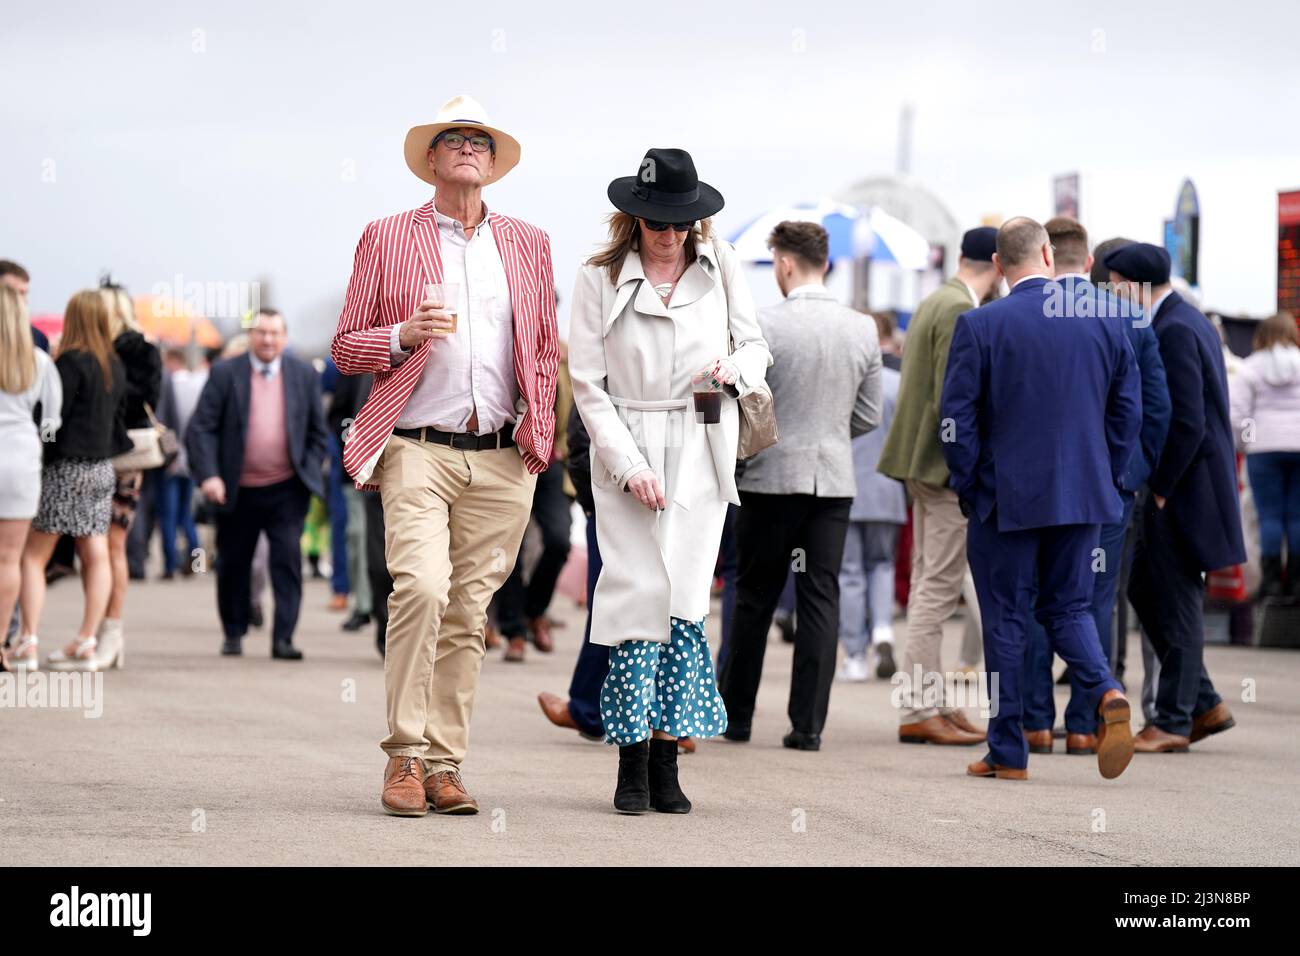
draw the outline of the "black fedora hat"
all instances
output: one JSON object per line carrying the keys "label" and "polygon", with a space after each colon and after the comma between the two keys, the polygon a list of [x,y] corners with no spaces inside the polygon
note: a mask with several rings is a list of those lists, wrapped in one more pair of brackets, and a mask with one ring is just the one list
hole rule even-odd
{"label": "black fedora hat", "polygon": [[718,190],[699,180],[692,158],[686,150],[651,148],[645,155],[637,175],[617,178],[610,183],[607,192],[608,198],[617,209],[635,217],[659,222],[678,223],[707,218],[723,208],[724,200]]}

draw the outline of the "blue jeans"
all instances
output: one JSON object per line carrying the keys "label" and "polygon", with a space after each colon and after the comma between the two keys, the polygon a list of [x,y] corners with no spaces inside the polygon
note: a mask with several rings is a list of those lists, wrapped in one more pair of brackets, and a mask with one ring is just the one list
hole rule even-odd
{"label": "blue jeans", "polygon": [[1300,569],[1300,452],[1268,452],[1247,455],[1246,461],[1249,478],[1259,518],[1262,557],[1281,557],[1284,540],[1291,563]]}
{"label": "blue jeans", "polygon": [[192,511],[192,499],[194,484],[191,477],[183,475],[172,475],[164,478],[158,500],[157,511],[162,539],[165,573],[174,574],[178,568],[178,557],[176,547],[176,537],[178,526],[184,531],[190,554],[200,547],[199,538]]}
{"label": "blue jeans", "polygon": [[865,654],[871,642],[871,629],[889,626],[892,621],[895,555],[899,524],[870,521],[850,521],[840,575],[840,639],[846,653],[854,657]]}

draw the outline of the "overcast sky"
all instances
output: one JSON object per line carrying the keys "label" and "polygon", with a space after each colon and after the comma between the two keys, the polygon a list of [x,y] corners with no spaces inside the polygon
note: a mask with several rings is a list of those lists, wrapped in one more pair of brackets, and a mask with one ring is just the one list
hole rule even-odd
{"label": "overcast sky", "polygon": [[446,98],[469,92],[524,145],[521,165],[484,193],[488,205],[542,226],[552,235],[558,287],[567,301],[579,259],[602,237],[608,180],[633,173],[649,146],[683,146],[728,202],[717,221],[724,233],[774,205],[832,194],[858,178],[894,172],[899,110],[907,102],[915,108],[912,174],[941,198],[965,226],[987,215],[1049,217],[1053,174],[1082,172],[1082,218],[1095,239],[1117,234],[1158,242],[1184,177],[1195,180],[1202,204],[1202,287],[1207,308],[1266,315],[1275,307],[1276,190],[1300,187],[1300,71],[1296,64],[1300,3],[1288,2],[1047,2],[854,4],[821,2],[493,3],[52,3],[7,9],[0,47],[3,96],[0,168],[8,199],[0,225],[0,257],[17,259],[33,273],[32,312],[55,312],[107,267],[140,294],[162,283],[270,280],[268,294],[289,316],[292,336],[305,348],[328,341],[364,223],[426,201],[430,190],[406,169],[400,149],[408,127],[430,121]]}

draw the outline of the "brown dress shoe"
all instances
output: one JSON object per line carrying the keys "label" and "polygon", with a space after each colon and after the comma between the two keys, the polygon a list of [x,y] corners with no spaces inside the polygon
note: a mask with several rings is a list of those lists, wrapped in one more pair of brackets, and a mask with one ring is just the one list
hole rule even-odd
{"label": "brown dress shoe", "polygon": [[549,692],[543,692],[538,695],[538,702],[544,714],[551,723],[558,727],[574,730],[578,729],[569,711],[567,700]]}
{"label": "brown dress shoe", "polygon": [[344,594],[332,594],[328,605],[329,611],[346,611],[348,607],[348,597]]}
{"label": "brown dress shoe", "polygon": [[478,813],[478,806],[475,800],[466,792],[458,770],[447,770],[432,774],[424,783],[424,793],[428,803],[436,813],[461,815]]}
{"label": "brown dress shoe", "polygon": [[1099,772],[1104,779],[1114,779],[1124,772],[1132,758],[1135,748],[1131,727],[1131,709],[1129,701],[1119,689],[1111,689],[1103,694],[1098,710],[1102,728],[1097,740],[1096,748]]}
{"label": "brown dress shoe", "polygon": [[969,733],[957,727],[942,716],[936,715],[919,722],[899,725],[899,741],[905,743],[929,743],[943,745],[968,746],[977,744],[983,741],[983,736]]}
{"label": "brown dress shoe", "polygon": [[696,743],[694,739],[689,737],[678,738],[677,747],[679,754],[692,754],[696,752]]}
{"label": "brown dress shoe", "polygon": [[1053,750],[1053,733],[1050,728],[1043,730],[1025,731],[1024,733],[1030,753],[1043,754],[1051,754]]}
{"label": "brown dress shoe", "polygon": [[503,660],[510,662],[523,662],[525,659],[526,639],[522,637],[512,637],[508,639],[507,648],[503,656]]}
{"label": "brown dress shoe", "polygon": [[957,709],[949,713],[942,716],[960,730],[968,734],[973,734],[981,740],[985,740],[987,736],[986,731],[982,730],[973,724],[966,716],[963,710]]}
{"label": "brown dress shoe", "polygon": [[1195,743],[1208,736],[1228,730],[1235,726],[1235,720],[1231,712],[1225,703],[1221,701],[1212,708],[1193,718],[1193,725],[1189,739],[1189,743]]}
{"label": "brown dress shoe", "polygon": [[1091,755],[1097,752],[1099,736],[1094,734],[1068,733],[1066,740],[1066,753],[1072,755]]}
{"label": "brown dress shoe", "polygon": [[423,817],[427,812],[427,804],[424,791],[425,784],[423,766],[419,758],[408,756],[395,756],[389,758],[386,766],[381,801],[384,811],[390,815]]}
{"label": "brown dress shoe", "polygon": [[538,651],[544,653],[553,652],[554,646],[550,623],[548,618],[541,616],[530,621],[530,628],[532,632],[534,643]]}
{"label": "brown dress shoe", "polygon": [[998,779],[1017,780],[1028,780],[1028,774],[1027,769],[1010,768],[999,765],[993,765],[984,760],[979,760],[967,766],[967,775],[979,777],[994,777]]}
{"label": "brown dress shoe", "polygon": [[1185,753],[1189,751],[1189,738],[1182,736],[1168,733],[1153,724],[1148,724],[1133,740],[1135,752],[1148,753]]}

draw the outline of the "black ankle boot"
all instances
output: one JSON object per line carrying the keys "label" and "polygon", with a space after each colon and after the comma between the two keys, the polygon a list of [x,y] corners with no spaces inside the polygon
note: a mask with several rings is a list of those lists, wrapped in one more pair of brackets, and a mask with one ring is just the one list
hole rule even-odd
{"label": "black ankle boot", "polygon": [[651,739],[650,743],[649,756],[649,782],[650,804],[656,811],[666,813],[688,813],[691,809],[691,803],[679,787],[677,761],[678,753],[676,740]]}
{"label": "black ankle boot", "polygon": [[650,802],[648,778],[648,762],[650,747],[648,741],[642,741],[632,745],[619,747],[619,766],[614,805],[619,812],[631,814],[640,814],[650,809]]}
{"label": "black ankle boot", "polygon": [[1261,558],[1261,565],[1262,577],[1259,595],[1261,600],[1266,600],[1283,597],[1284,593],[1282,578],[1282,560],[1280,555],[1273,557],[1265,556]]}

